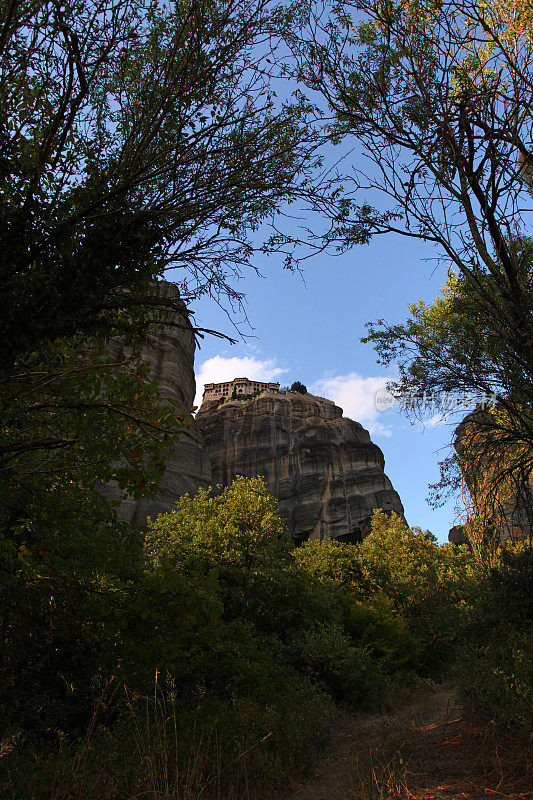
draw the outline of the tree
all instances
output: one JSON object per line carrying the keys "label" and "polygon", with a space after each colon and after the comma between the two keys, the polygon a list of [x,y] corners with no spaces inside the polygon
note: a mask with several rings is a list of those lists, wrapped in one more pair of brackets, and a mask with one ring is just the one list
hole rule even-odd
{"label": "tree", "polygon": [[247,573],[264,567],[270,563],[287,560],[291,545],[290,541],[284,534],[286,525],[279,515],[276,502],[268,490],[263,479],[259,477],[247,478],[240,476],[218,496],[207,490],[202,489],[192,498],[187,495],[181,498],[175,511],[160,516],[150,524],[146,540],[146,551],[158,564],[168,558],[185,566],[191,557],[196,564],[201,564],[203,559],[206,571],[217,565],[239,569]]}
{"label": "tree", "polygon": [[292,392],[297,392],[302,394],[306,394],[307,392],[307,388],[304,384],[299,381],[294,381],[290,388],[291,393]]}
{"label": "tree", "polygon": [[[420,302],[410,306],[411,316],[403,325],[389,325],[383,321],[369,325],[370,332],[366,340],[373,342],[382,364],[396,363],[400,375],[393,388],[405,401],[411,413],[417,416],[435,412],[431,402],[424,407],[423,398],[442,398],[441,412],[446,416],[463,416],[476,398],[485,397],[476,410],[464,418],[454,434],[452,455],[441,463],[442,481],[434,488],[433,499],[437,504],[448,489],[462,489],[463,501],[468,510],[466,524],[473,546],[479,555],[484,550],[490,562],[493,545],[498,546],[501,538],[512,538],[514,526],[521,529],[533,523],[530,477],[533,464],[533,430],[530,407],[531,387],[529,377],[510,357],[512,332],[502,333],[493,324],[493,314],[472,290],[464,276],[452,273],[440,296],[430,305]],[[484,277],[485,291],[496,293],[498,289],[488,275]],[[528,267],[523,271],[526,280]]]}
{"label": "tree", "polygon": [[[39,353],[20,359],[12,373],[2,384],[2,435],[0,439],[0,483],[2,498],[0,526],[9,529],[30,523],[36,531],[47,515],[61,519],[64,513],[57,504],[70,505],[69,491],[94,496],[98,486],[113,480],[132,497],[153,493],[164,468],[164,456],[181,428],[190,423],[190,410],[161,390],[150,376],[150,365],[142,362],[148,347],[142,348],[143,338],[134,334],[107,341],[79,336],[42,344]],[[194,340],[194,333],[182,303],[180,313],[166,314],[167,324],[154,330],[168,340],[170,334],[176,346],[187,346],[187,339]],[[177,302],[177,291],[172,284],[160,283],[157,288],[159,298]],[[102,515],[107,518],[108,510],[101,506]]]}
{"label": "tree", "polygon": [[21,356],[36,351],[45,342],[76,334],[113,333],[145,322],[145,317],[131,321],[140,310],[176,306],[153,295],[151,280],[173,267],[184,302],[203,294],[239,301],[240,295],[231,286],[231,277],[250,261],[253,250],[250,234],[285,201],[300,195],[315,166],[313,134],[306,128],[304,106],[276,100],[271,83],[281,71],[281,59],[276,54],[279,35],[291,18],[268,0],[190,0],[168,3],[158,0],[74,0],[69,5],[31,0],[9,0],[0,11],[0,90],[1,238],[0,371],[10,372]]}
{"label": "tree", "polygon": [[6,387],[2,400],[2,435],[0,443],[0,480],[2,501],[0,527],[38,518],[61,498],[60,487],[66,488],[70,485],[89,494],[94,493],[98,485],[113,479],[133,497],[152,491],[163,468],[164,456],[182,425],[188,423],[189,411],[175,402],[160,397],[156,383],[149,378],[147,366],[136,358],[116,365],[105,348],[97,343],[77,342],[58,342],[41,352],[39,360],[25,361],[26,375],[17,374],[15,382]]}
{"label": "tree", "polygon": [[411,528],[396,514],[388,515],[377,509],[373,514],[371,532],[362,542],[352,545],[328,541],[307,543],[295,551],[295,558],[302,568],[312,575],[314,580],[327,584],[335,584],[356,599],[358,608],[350,611],[352,622],[365,617],[373,625],[375,633],[390,646],[395,641],[398,650],[395,657],[438,674],[452,654],[458,635],[470,617],[478,570],[469,548],[455,548],[449,545],[439,546],[432,534],[415,527]]}
{"label": "tree", "polygon": [[[18,491],[22,486],[42,498],[54,477],[80,480],[88,490],[123,464],[122,477],[130,473],[129,491],[144,491],[146,450],[156,450],[190,411],[159,403],[138,356],[148,331],[161,324],[191,327],[184,303],[204,294],[240,302],[231,280],[250,260],[254,249],[249,235],[284,202],[301,196],[316,165],[314,134],[306,128],[303,104],[277,100],[270,84],[282,70],[281,59],[275,57],[281,33],[292,19],[269,0],[190,0],[168,3],[161,0],[75,0],[67,5],[55,1],[11,0],[0,9],[0,282],[0,410],[2,418],[0,469],[4,496],[23,509],[27,502]],[[104,343],[117,334],[124,336],[133,356],[119,371],[111,362]],[[172,267],[179,292],[158,292],[154,280]]]}
{"label": "tree", "polygon": [[[394,636],[390,636],[388,620],[383,621],[378,610],[360,607],[348,593],[343,595],[336,587],[320,582],[319,573],[313,570],[312,559],[299,559],[295,545],[286,534],[286,525],[263,479],[239,476],[230,487],[216,494],[211,490],[200,490],[195,497],[182,496],[175,511],[160,516],[151,523],[145,542],[146,555],[156,571],[174,564],[189,577],[210,575],[215,569],[224,605],[223,620],[233,626],[245,622],[249,631],[255,631],[261,638],[262,651],[283,667],[285,677],[295,668],[335,697],[354,704],[368,701],[368,697],[382,688],[380,659],[374,660],[365,645],[372,646],[382,655],[382,649],[395,654],[403,647],[406,636],[402,626],[395,626]],[[246,685],[247,693],[259,676],[254,673],[254,680]]]}
{"label": "tree", "polygon": [[428,531],[409,527],[394,513],[389,516],[377,509],[372,517],[372,531],[358,547],[361,574],[360,585],[364,592],[383,591],[408,620],[412,631],[422,642],[421,660],[429,670],[441,671],[443,663],[451,657],[461,630],[470,617],[476,589],[477,565],[467,547],[457,548],[450,545],[439,546],[434,536]]}
{"label": "tree", "polygon": [[[335,219],[329,238],[342,249],[380,234],[393,233],[422,240],[435,246],[435,255],[450,264],[457,273],[440,301],[428,309],[420,305],[406,326],[384,326],[381,335],[371,328],[371,335],[386,363],[399,356],[404,369],[396,390],[401,396],[413,391],[421,407],[425,390],[459,391],[466,387],[479,398],[493,391],[505,417],[506,436],[511,437],[518,452],[533,451],[532,389],[533,371],[532,260],[526,213],[531,208],[533,43],[531,5],[519,1],[422,4],[409,2],[355,0],[334,5],[331,16],[314,11],[305,31],[291,40],[301,78],[327,101],[330,117],[326,120],[332,141],[352,141],[362,158],[344,178],[345,198],[343,213]],[[502,415],[490,415],[495,432],[502,423]],[[364,197],[368,194],[384,203],[375,209]]]}

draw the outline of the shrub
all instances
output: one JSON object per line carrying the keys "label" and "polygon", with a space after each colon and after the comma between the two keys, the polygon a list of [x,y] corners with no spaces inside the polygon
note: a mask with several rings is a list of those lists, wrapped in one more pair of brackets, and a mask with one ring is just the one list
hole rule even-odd
{"label": "shrub", "polygon": [[[193,498],[182,498],[177,510],[161,517],[151,524],[146,541],[147,557],[156,565],[171,562],[179,563],[189,577],[198,572],[204,575],[216,568],[224,608],[222,617],[226,625],[237,626],[247,625],[252,637],[258,637],[261,652],[274,662],[284,663],[310,677],[336,699],[353,704],[367,703],[379,694],[381,670],[380,658],[395,651],[392,630],[404,646],[405,632],[402,624],[380,623],[378,604],[363,612],[360,601],[330,581],[322,580],[310,566],[311,546],[303,550],[304,559],[284,534],[284,524],[278,514],[275,503],[261,478],[240,478],[218,496],[203,489]],[[317,636],[326,649],[328,661],[311,663],[313,647],[320,647]],[[241,671],[237,651],[227,664],[235,664],[232,685],[240,679]],[[252,660],[249,655],[244,660],[255,665],[257,683],[266,670],[266,664],[259,670],[257,652]],[[247,670],[241,673],[243,685],[253,682]],[[373,674],[372,682],[362,677]]]}
{"label": "shrub", "polygon": [[464,699],[476,712],[497,723],[533,731],[533,631],[514,631],[501,632],[488,643],[466,644],[461,653],[459,672],[459,683]]}
{"label": "shrub", "polygon": [[353,635],[368,644],[376,655],[383,657],[391,670],[413,668],[423,673],[438,676],[446,670],[453,659],[462,634],[473,616],[476,593],[479,589],[480,572],[469,548],[454,548],[448,545],[440,546],[429,532],[410,527],[394,513],[389,516],[378,510],[373,515],[371,533],[359,544],[348,545],[332,541],[308,542],[295,552],[295,558],[300,567],[322,584],[337,585],[347,596],[345,625]]}
{"label": "shrub", "polygon": [[533,606],[531,552],[528,546],[507,544],[499,551],[497,564],[477,587],[475,613],[466,631],[457,659],[459,684],[464,698],[475,711],[500,724],[533,730],[533,635],[532,616]]}
{"label": "shrub", "polygon": [[[462,658],[461,687],[473,706],[498,720],[529,726],[528,706],[531,702],[529,553],[504,552],[498,568],[489,575],[479,573],[468,549],[438,546],[431,534],[409,528],[395,515],[374,514],[371,533],[360,545],[310,541],[297,549],[287,536],[275,501],[261,478],[238,478],[230,488],[201,490],[193,497],[183,497],[175,510],[152,521],[143,547],[137,533],[79,500],[79,520],[63,533],[52,524],[23,534],[30,547],[17,546],[16,538],[0,540],[0,556],[8,581],[1,596],[4,625],[1,756],[0,786],[8,796],[42,798],[47,785],[57,785],[57,797],[126,797],[142,792],[155,798],[201,791],[202,796],[264,796],[309,753],[309,748],[326,733],[333,702],[366,707],[377,702],[392,682],[415,670],[424,673],[447,669],[460,644],[467,642]],[[165,683],[149,701],[154,674],[165,675]],[[36,780],[25,787],[24,776],[31,772]]]}
{"label": "shrub", "polygon": [[294,381],[290,388],[291,393],[292,392],[296,392],[304,394],[308,393],[307,392],[307,388],[304,384],[299,381]]}
{"label": "shrub", "polygon": [[295,559],[299,566],[315,580],[321,583],[331,582],[344,587],[354,587],[359,584],[362,576],[357,547],[353,545],[348,545],[333,539],[326,539],[322,541],[310,540],[302,544],[294,553]]}
{"label": "shrub", "polygon": [[1,796],[33,800],[51,797],[55,800],[112,800],[145,796],[155,800],[166,800],[170,797],[240,799],[246,796],[250,800],[267,796],[294,771],[309,763],[328,732],[334,709],[330,700],[306,680],[287,672],[279,676],[275,701],[250,696],[219,699],[205,696],[187,711],[181,708],[173,682],[159,675],[149,695],[129,694],[121,700],[121,713],[112,726],[92,725],[80,740],[64,740],[60,748],[14,748],[3,754],[3,774],[0,778]]}
{"label": "shrub", "polygon": [[410,669],[418,663],[419,646],[411,634],[406,620],[391,600],[377,585],[370,591],[364,589],[361,550],[359,545],[344,544],[334,540],[323,540],[322,542],[308,541],[294,551],[294,558],[300,569],[304,571],[316,582],[324,586],[337,587],[337,600],[343,609],[342,622],[345,630],[353,639],[369,649],[389,671]]}
{"label": "shrub", "polygon": [[405,619],[417,644],[418,671],[437,677],[443,677],[455,656],[457,645],[474,615],[475,600],[481,578],[477,563],[467,547],[455,548],[450,545],[438,545],[434,536],[427,531],[409,527],[394,513],[389,516],[378,510],[373,515],[371,532],[358,547],[358,556],[361,573],[359,589],[365,599],[383,592],[392,602],[393,606]]}
{"label": "shrub", "polygon": [[294,641],[293,648],[295,663],[336,700],[355,706],[371,706],[382,696],[387,683],[379,662],[373,658],[364,646],[355,645],[339,624],[326,626],[319,624],[302,632]]}
{"label": "shrub", "polygon": [[276,502],[268,490],[263,479],[238,477],[231,486],[218,495],[211,489],[200,489],[195,497],[183,496],[175,511],[160,516],[150,524],[145,541],[145,551],[150,562],[155,566],[168,562],[179,564],[188,571],[200,570],[205,572],[217,566],[231,568],[244,573],[254,573],[287,560],[291,547],[290,540],[283,535],[286,527],[277,510]]}

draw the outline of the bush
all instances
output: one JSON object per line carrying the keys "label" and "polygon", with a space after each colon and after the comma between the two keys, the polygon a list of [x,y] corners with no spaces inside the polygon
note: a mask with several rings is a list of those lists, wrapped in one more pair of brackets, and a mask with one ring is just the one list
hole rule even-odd
{"label": "bush", "polygon": [[[193,763],[204,795],[216,794],[222,785],[253,795],[255,789],[266,791],[303,760],[315,741],[326,732],[333,704],[322,689],[289,657],[290,641],[305,626],[342,617],[339,605],[329,608],[330,593],[325,589],[316,593],[305,575],[297,570],[276,504],[260,479],[240,479],[225,492],[200,491],[195,498],[184,497],[175,511],[156,520],[147,535],[143,554],[136,531],[123,527],[123,546],[112,525],[85,543],[78,534],[54,561],[54,606],[50,604],[51,583],[30,570],[29,554],[24,583],[19,575],[20,592],[30,591],[22,627],[14,614],[8,655],[3,653],[3,741],[10,757],[3,759],[0,783],[15,796],[40,797],[37,786],[55,783],[50,771],[59,770],[58,796],[80,796],[79,780],[94,780],[94,797],[131,796],[141,787],[156,798],[163,779],[184,788],[186,777],[175,774],[176,757],[164,749],[177,741],[181,765]],[[163,676],[172,690],[158,698],[166,710],[146,704],[155,673]],[[160,723],[162,718],[176,726],[174,741]],[[24,773],[36,774],[36,783],[24,787]],[[108,692],[108,686],[124,686],[126,690]],[[65,571],[60,582],[57,570],[62,564]],[[95,698],[102,699],[94,716]],[[134,764],[124,775],[124,763]],[[143,747],[136,744],[142,730]]]}
{"label": "bush", "polygon": [[[438,546],[431,534],[408,528],[400,518],[375,512],[371,534],[359,545],[311,541],[297,549],[287,536],[275,502],[262,479],[240,477],[227,489],[206,490],[181,498],[175,510],[152,521],[143,546],[137,532],[105,515],[73,488],[70,506],[80,513],[70,528],[59,514],[46,524],[0,539],[0,559],[6,579],[0,597],[3,620],[0,756],[0,785],[7,796],[34,798],[46,796],[45,786],[57,785],[57,798],[132,796],[140,791],[156,798],[200,791],[203,796],[264,796],[303,759],[327,731],[335,702],[360,707],[375,705],[394,681],[451,668],[453,658],[463,645],[461,686],[472,705],[497,720],[529,726],[528,706],[531,702],[530,553],[503,552],[499,567],[489,575],[479,573],[468,549]],[[161,676],[153,695],[153,675]]]}
{"label": "bush", "polygon": [[179,797],[226,798],[230,800],[253,799],[267,796],[294,771],[309,763],[328,732],[334,709],[328,698],[305,680],[290,674],[279,676],[275,702],[255,697],[238,697],[222,700],[205,697],[189,710],[181,709],[173,682],[159,675],[148,696],[132,694],[122,698],[121,713],[112,726],[94,725],[89,727],[86,736],[78,740],[64,740],[60,748],[14,748],[9,752],[2,751],[4,774],[0,784],[2,796],[35,800],[52,797],[56,800],[112,800],[145,796],[155,800]]}
{"label": "bush", "polygon": [[497,564],[478,586],[474,616],[466,631],[457,659],[459,684],[464,699],[475,711],[499,724],[533,731],[533,629],[532,620],[533,602],[531,560],[531,549],[522,545],[507,544],[499,551]]}
{"label": "bush", "polygon": [[358,557],[361,574],[358,587],[362,597],[367,598],[382,593],[392,601],[393,608],[405,618],[412,636],[417,643],[415,650],[418,672],[442,679],[450,668],[463,633],[474,616],[475,600],[481,578],[478,566],[468,547],[456,548],[450,545],[438,545],[434,536],[427,531],[409,527],[394,513],[389,516],[377,510],[373,515],[371,532],[358,547]]}
{"label": "bush", "polygon": [[307,388],[304,384],[299,381],[294,381],[290,388],[291,393],[292,392],[296,392],[304,394],[308,393],[307,392]]}
{"label": "bush", "polygon": [[150,524],[145,541],[145,549],[149,562],[156,568],[166,563],[178,564],[188,572],[198,570],[204,573],[215,567],[221,566],[251,575],[288,562],[291,541],[283,535],[287,526],[278,513],[276,502],[268,490],[263,479],[238,477],[231,486],[216,496],[212,490],[200,489],[195,497],[183,496],[176,510],[160,516]]}
{"label": "bush", "polygon": [[[222,617],[226,625],[238,628],[247,624],[251,636],[260,641],[260,649],[252,660],[248,654],[245,661],[254,665],[256,684],[267,670],[266,662],[259,670],[257,661],[260,651],[275,663],[283,663],[311,678],[335,699],[354,704],[366,703],[379,694],[381,669],[380,664],[381,642],[375,634],[377,611],[361,614],[361,603],[353,596],[320,579],[298,557],[298,551],[284,533],[285,526],[277,512],[275,502],[261,478],[241,478],[219,495],[202,489],[195,498],[183,497],[177,510],[157,519],[150,527],[145,546],[149,558],[156,565],[170,562],[179,563],[189,577],[196,573],[207,574],[216,569],[224,608]],[[237,652],[227,662],[233,665],[232,685],[242,677],[243,685],[254,683],[247,671],[242,672]],[[325,647],[325,659],[319,663],[312,649]],[[374,681],[363,680],[363,674],[374,675]],[[385,626],[380,626],[379,639],[383,638]],[[221,656],[215,655],[215,661],[225,662]]]}
{"label": "bush", "polygon": [[513,630],[496,636],[492,642],[465,645],[461,653],[459,672],[459,684],[464,699],[476,712],[498,724],[523,728],[529,732],[533,731],[533,631],[524,632]]}
{"label": "bush", "polygon": [[[394,513],[389,516],[378,510],[373,515],[371,532],[361,543],[349,545],[331,541],[305,543],[295,554],[298,564],[320,583],[338,586],[350,599],[347,604],[347,617],[345,624],[352,634],[369,645],[375,654],[385,658],[389,670],[415,669],[423,674],[439,677],[450,667],[463,631],[472,619],[479,577],[477,565],[468,548],[454,548],[448,545],[439,546],[431,534],[409,526]],[[362,627],[352,627],[358,620],[362,621]]]}
{"label": "bush", "polygon": [[372,657],[364,646],[355,645],[340,625],[327,625],[319,624],[302,632],[294,641],[293,648],[295,662],[300,669],[308,674],[312,680],[320,685],[336,700],[354,706],[370,707],[383,696],[387,683],[379,661]]}

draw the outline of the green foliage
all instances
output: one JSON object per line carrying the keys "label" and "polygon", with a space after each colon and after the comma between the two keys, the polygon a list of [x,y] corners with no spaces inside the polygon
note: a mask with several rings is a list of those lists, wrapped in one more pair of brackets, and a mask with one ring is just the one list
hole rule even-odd
{"label": "green foliage", "polygon": [[[431,405],[423,402],[428,395],[445,399],[447,415],[465,415],[465,407],[474,400],[484,404],[486,410],[461,428],[461,440],[454,439],[457,455],[441,464],[442,479],[434,494],[435,501],[440,502],[443,491],[457,488],[460,478],[465,478],[472,495],[476,517],[495,518],[501,514],[498,505],[510,508],[517,496],[525,492],[530,468],[530,455],[533,439],[530,400],[533,383],[512,335],[510,300],[497,275],[481,275],[476,291],[462,274],[450,273],[440,295],[430,304],[419,302],[410,306],[410,317],[404,324],[388,325],[382,320],[369,326],[369,334],[365,340],[373,343],[383,364],[398,363],[400,379],[393,385],[396,395],[409,398],[410,413],[423,415],[431,412]],[[529,239],[512,239],[508,244],[516,259],[520,282],[525,288],[531,285],[532,246]],[[524,297],[530,315],[533,305],[533,296]],[[521,503],[524,514],[528,503]]]}
{"label": "green foliage", "polygon": [[526,631],[509,628],[483,643],[467,643],[461,651],[460,672],[460,686],[466,701],[477,712],[499,724],[533,730],[533,630]]}
{"label": "green foliage", "polygon": [[[407,527],[400,517],[375,511],[372,522],[372,532],[358,545],[347,545],[332,541],[308,542],[295,551],[296,562],[321,585],[340,587],[345,598],[344,634],[380,658],[381,665],[393,676],[408,668],[437,677],[456,675],[466,702],[478,712],[500,723],[530,728],[533,679],[531,668],[533,661],[531,623],[532,618],[531,549],[526,544],[500,549],[496,566],[488,573],[468,547],[439,546],[430,533]],[[334,671],[327,660],[328,642],[322,648],[325,665]],[[321,659],[312,665],[322,674],[326,668]],[[342,666],[348,675],[350,669],[345,660]]]}
{"label": "green foliage", "polygon": [[[54,798],[97,798],[107,800],[144,794],[155,800],[165,800],[169,797],[195,797],[260,798],[311,761],[319,744],[323,745],[332,715],[331,703],[312,686],[295,681],[289,676],[279,682],[275,703],[268,703],[249,697],[211,700],[203,698],[194,709],[185,712],[181,708],[172,681],[156,675],[150,696],[127,695],[122,713],[112,726],[94,725],[81,741],[64,740],[59,751],[40,749],[31,753],[19,751],[16,740],[2,743],[2,759],[10,763],[9,776],[1,785],[5,796],[38,800],[50,796],[50,786],[56,788]],[[110,690],[94,707],[101,714],[114,690]]]}
{"label": "green foliage", "polygon": [[372,531],[360,544],[346,545],[336,542],[307,543],[296,552],[296,559],[320,582],[333,583],[349,591],[360,604],[349,608],[354,624],[361,617],[372,632],[374,646],[397,668],[407,665],[438,675],[452,658],[459,634],[472,613],[477,573],[476,563],[468,549],[439,546],[430,533],[410,528],[395,514],[389,516],[377,510],[372,518]]}
{"label": "green foliage", "polygon": [[307,392],[307,388],[304,384],[299,381],[294,381],[290,388],[291,393],[292,392],[297,392],[302,394],[306,394]]}
{"label": "green foliage", "polygon": [[364,645],[354,645],[353,639],[339,624],[327,625],[321,624],[303,631],[294,641],[293,646],[297,666],[317,682],[338,701],[342,701],[357,706],[370,706],[381,697],[386,683],[380,662],[371,656]]}
{"label": "green foliage", "polygon": [[[92,504],[86,498],[69,498],[68,514],[21,532],[21,544],[4,536],[2,540],[2,587],[0,595],[3,637],[0,667],[3,677],[1,693],[3,730],[19,730],[39,736],[55,737],[82,731],[90,718],[94,697],[98,696],[112,676],[139,690],[152,680],[155,668],[164,669],[180,665],[176,675],[184,681],[189,673],[179,657],[187,649],[191,670],[197,657],[193,639],[202,628],[207,639],[214,628],[219,610],[215,584],[208,579],[191,582],[175,571],[148,571],[143,568],[143,558],[138,533],[126,525],[118,525],[110,512],[104,514],[105,502],[96,495]],[[79,514],[78,522],[73,524],[71,514]]]}
{"label": "green foliage", "polygon": [[84,490],[90,493],[95,485],[113,479],[134,497],[152,490],[163,466],[164,455],[173,442],[173,436],[182,425],[189,423],[189,412],[177,403],[161,397],[137,351],[119,365],[113,360],[107,349],[96,341],[79,340],[74,342],[57,341],[52,345],[43,345],[38,354],[19,361],[16,372],[7,380],[0,383],[2,434],[0,445],[0,490],[2,494],[1,524],[24,524],[25,519],[44,522],[46,513],[64,515],[67,509],[69,491]]}
{"label": "green foliage", "polygon": [[417,666],[418,644],[410,629],[407,618],[396,610],[391,599],[380,591],[363,601],[355,600],[349,594],[345,607],[344,625],[351,637],[365,646],[378,658],[389,674],[393,676],[411,671]]}
{"label": "green foliage", "polygon": [[[325,689],[336,699],[351,703],[367,702],[382,691],[385,684],[379,662],[378,647],[370,654],[374,638],[368,635],[368,646],[359,642],[371,629],[371,619],[360,614],[356,624],[356,611],[350,617],[350,608],[356,601],[331,586],[319,583],[302,565],[292,544],[284,534],[284,524],[277,512],[275,503],[262,479],[241,477],[219,495],[202,489],[194,498],[183,497],[176,511],[161,516],[151,523],[145,546],[149,557],[156,564],[177,562],[190,575],[217,570],[224,606],[223,619],[233,626],[246,622],[255,632],[275,660],[285,662],[288,670],[295,667]],[[312,654],[323,646],[325,655],[322,669],[315,668],[319,660]],[[265,672],[257,670],[256,680]]]}
{"label": "green foliage", "polygon": [[[280,76],[283,59],[271,58],[292,16],[271,4],[253,0],[168,3],[157,0],[72,0],[68,7],[23,0],[15,8],[3,5],[0,11],[2,32],[0,139],[1,223],[0,372],[9,371],[20,357],[60,338],[145,328],[144,310],[155,307],[149,291],[150,282],[170,266],[178,268],[181,293],[185,300],[206,292],[241,297],[227,282],[250,260],[254,249],[248,236],[293,193],[298,196],[316,167],[313,136],[305,124],[305,105],[296,101],[278,102],[269,82]],[[260,48],[265,36],[270,38],[269,54]]]}
{"label": "green foliage", "polygon": [[419,667],[435,675],[442,675],[444,666],[450,663],[461,631],[472,613],[477,575],[476,562],[467,548],[455,548],[450,545],[440,546],[429,532],[409,527],[393,513],[390,518],[377,510],[372,521],[372,532],[363,542],[360,547],[362,577],[361,586],[364,594],[381,591],[391,599],[395,608],[407,618],[411,632],[419,642]]}
{"label": "green foliage", "polygon": [[263,479],[238,477],[231,486],[217,496],[210,490],[201,489],[193,498],[186,495],[180,499],[178,507],[175,511],[160,516],[150,524],[144,545],[148,556],[158,566],[169,561],[180,564],[184,569],[199,568],[206,570],[219,566],[235,569],[244,573],[256,572],[274,564],[280,566],[287,561],[290,548],[290,541],[284,536],[285,524],[277,512],[276,502],[268,490]]}
{"label": "green foliage", "polygon": [[[411,316],[404,324],[389,326],[382,322],[369,325],[370,334],[366,340],[374,344],[383,365],[399,358],[401,366],[401,391],[412,391],[416,396],[422,391],[474,392],[481,395],[489,389],[502,396],[512,396],[516,402],[527,402],[530,386],[527,373],[513,355],[509,331],[501,331],[495,318],[495,307],[501,308],[501,315],[506,315],[505,303],[510,301],[505,297],[498,276],[484,275],[479,277],[481,299],[463,274],[450,271],[446,282],[437,298],[430,305],[420,301],[409,306]],[[509,243],[515,253],[521,282],[529,286],[533,249],[530,240],[514,240]],[[528,297],[528,306],[533,309],[533,297]]]}
{"label": "green foliage", "polygon": [[[194,497],[182,497],[176,510],[153,521],[143,547],[136,532],[117,524],[102,498],[72,491],[64,514],[20,534],[27,545],[2,538],[2,557],[11,577],[0,594],[4,640],[1,660],[2,740],[18,742],[5,764],[4,781],[18,782],[32,751],[43,764],[37,771],[45,784],[53,765],[53,750],[61,741],[64,773],[81,757],[84,731],[93,730],[95,754],[120,781],[122,757],[135,759],[136,767],[127,773],[142,782],[148,762],[135,742],[144,723],[140,709],[156,674],[165,675],[174,699],[171,721],[176,725],[180,757],[185,763],[202,743],[205,771],[213,771],[222,747],[228,758],[217,781],[238,786],[252,779],[259,785],[271,786],[301,761],[305,750],[325,732],[334,700],[364,706],[379,698],[388,683],[384,627],[377,624],[378,606],[366,612],[355,598],[331,584],[322,583],[298,564],[275,503],[261,478],[239,478],[225,491],[202,490]],[[144,734],[161,755],[170,740],[154,743],[152,724]],[[110,693],[93,721],[95,698],[105,698]],[[105,742],[106,758],[95,740]],[[68,486],[60,504],[68,502]]]}
{"label": "green foliage", "polygon": [[465,632],[457,658],[459,683],[465,699],[475,710],[499,723],[514,727],[522,727],[531,731],[533,722],[531,710],[533,706],[533,601],[531,560],[532,554],[529,546],[509,544],[500,550],[498,562],[484,578],[477,591],[475,615]]}
{"label": "green foliage", "polygon": [[[95,797],[128,796],[141,787],[172,786],[174,793],[185,790],[192,775],[207,797],[218,787],[265,795],[297,766],[326,732],[335,702],[363,708],[376,704],[393,681],[406,681],[414,671],[434,675],[450,671],[458,651],[462,686],[471,703],[494,718],[526,724],[530,689],[528,620],[531,616],[531,592],[523,592],[529,568],[529,552],[507,553],[491,576],[479,571],[468,548],[439,547],[430,533],[409,529],[400,518],[375,512],[371,534],[360,545],[310,541],[298,549],[289,540],[275,503],[262,478],[238,478],[230,488],[201,490],[193,497],[182,497],[175,510],[152,521],[144,543],[127,525],[118,525],[103,499],[74,485],[63,485],[56,499],[65,512],[30,526],[15,528],[0,540],[1,575],[0,600],[3,646],[0,656],[1,741],[6,754],[1,763],[0,785],[17,796],[35,798],[60,774],[60,785],[81,793],[79,780],[92,782]],[[36,781],[30,786],[24,783],[30,765]]]}
{"label": "green foliage", "polygon": [[314,578],[322,583],[330,581],[342,586],[353,586],[359,582],[361,575],[357,554],[357,548],[353,545],[346,545],[334,539],[326,539],[322,541],[309,540],[301,545],[295,553],[296,562]]}

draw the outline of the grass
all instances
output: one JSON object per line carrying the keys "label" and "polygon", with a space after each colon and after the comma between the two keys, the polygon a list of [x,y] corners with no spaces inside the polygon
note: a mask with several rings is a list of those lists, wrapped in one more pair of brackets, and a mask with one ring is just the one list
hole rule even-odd
{"label": "grass", "polygon": [[[15,736],[0,745],[0,763],[11,766],[0,780],[0,796],[6,800],[272,800],[280,784],[300,770],[283,800],[322,800],[341,797],[345,800],[522,800],[531,797],[531,742],[526,738],[504,734],[496,727],[464,715],[456,700],[455,687],[411,687],[405,694],[400,691],[388,698],[387,711],[336,716],[330,705],[310,690],[290,691],[274,709],[243,701],[203,706],[185,714],[180,709],[171,681],[163,685],[157,679],[151,697],[126,697],[123,716],[111,727],[98,724],[100,713],[98,706],[83,740],[74,745],[62,740],[60,748],[32,751]],[[330,749],[324,754],[323,745],[332,718],[337,726]],[[311,776],[306,766],[315,761]]]}
{"label": "grass", "polygon": [[15,740],[0,745],[0,797],[4,800],[167,800],[257,800],[271,796],[275,788],[299,767],[312,759],[328,734],[333,706],[324,696],[303,682],[291,687],[274,708],[244,699],[210,702],[185,713],[181,708],[172,683],[156,677],[153,694],[149,697],[131,696],[121,697],[121,713],[111,726],[100,724],[103,701],[96,705],[93,717],[84,737],[75,743],[62,738],[58,747],[35,746]]}
{"label": "grass", "polygon": [[383,725],[377,737],[371,744],[356,755],[350,766],[352,788],[348,800],[384,800],[388,798],[400,798],[407,797],[407,786],[414,747],[413,729],[406,723],[394,720],[393,722]]}

